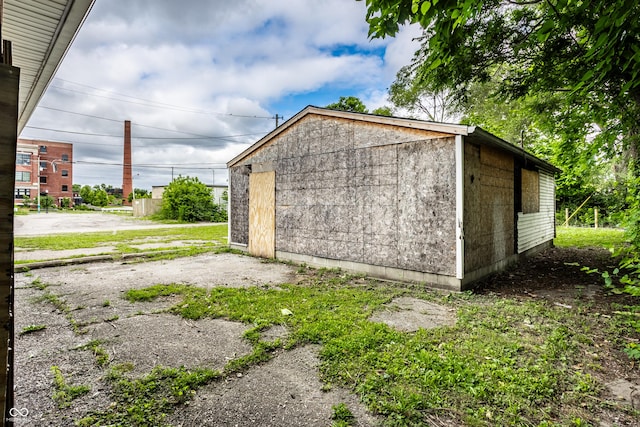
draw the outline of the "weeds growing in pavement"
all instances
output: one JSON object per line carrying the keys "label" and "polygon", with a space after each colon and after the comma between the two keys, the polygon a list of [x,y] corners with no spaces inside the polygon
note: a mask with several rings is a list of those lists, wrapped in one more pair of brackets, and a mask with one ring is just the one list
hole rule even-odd
{"label": "weeds growing in pavement", "polygon": [[164,418],[174,410],[176,406],[184,403],[190,399],[198,388],[214,380],[221,375],[218,371],[207,369],[168,368],[159,366],[154,368],[150,373],[139,378],[131,379],[126,377],[125,373],[133,369],[131,364],[113,366],[104,378],[113,388],[112,396],[114,401],[107,410],[95,412],[77,421],[77,426],[122,425],[145,426],[152,427],[165,425]]}
{"label": "weeds growing in pavement", "polygon": [[[182,295],[182,300],[170,311],[187,319],[222,318],[254,325],[244,336],[254,344],[254,350],[250,355],[229,362],[224,372],[235,372],[270,359],[277,348],[288,349],[310,343],[321,344],[321,376],[329,389],[332,384],[354,390],[372,411],[385,417],[389,425],[418,425],[427,417],[444,416],[456,423],[474,425],[489,425],[592,422],[594,406],[602,386],[597,379],[598,356],[594,342],[601,339],[596,320],[585,310],[571,310],[541,302],[526,302],[467,294],[449,296],[379,283],[374,285],[358,277],[331,270],[308,271],[309,279],[298,285],[284,284],[277,287],[227,288],[200,289],[184,285],[160,285],[127,293],[126,297],[133,301],[148,301],[163,295]],[[370,315],[394,297],[408,294],[424,297],[455,307],[458,313],[456,325],[408,333],[400,332],[384,324],[368,321]],[[265,343],[259,340],[261,331],[273,325],[285,325],[291,334],[281,342]],[[348,420],[340,419],[335,424],[348,425]]]}
{"label": "weeds growing in pavement", "polygon": [[46,329],[46,325],[42,324],[39,324],[35,325],[30,325],[25,327],[21,330],[20,335],[23,335],[32,333]]}
{"label": "weeds growing in pavement", "polygon": [[52,397],[57,404],[59,408],[65,408],[71,405],[71,402],[75,399],[89,392],[91,387],[84,385],[69,385],[66,381],[59,367],[53,365],[50,369],[54,377],[54,391]]}

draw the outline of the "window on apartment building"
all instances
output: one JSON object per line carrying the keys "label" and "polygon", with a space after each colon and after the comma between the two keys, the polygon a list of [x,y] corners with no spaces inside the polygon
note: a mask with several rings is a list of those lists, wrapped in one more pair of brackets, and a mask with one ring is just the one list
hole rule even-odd
{"label": "window on apartment building", "polygon": [[61,173],[62,176],[64,177],[68,177],[68,170],[62,170]]}
{"label": "window on apartment building", "polygon": [[42,170],[46,170],[47,168],[47,162],[45,161],[40,161],[39,166],[41,171]]}
{"label": "window on apartment building", "polygon": [[45,176],[40,176],[39,182],[42,184],[46,184],[47,182],[47,177]]}
{"label": "window on apartment building", "polygon": [[22,182],[31,182],[31,172],[20,171],[16,171],[15,176],[15,181]]}
{"label": "window on apartment building", "polygon": [[63,162],[67,162],[69,161],[69,157],[68,154],[62,154],[61,159]]}
{"label": "window on apartment building", "polygon": [[17,153],[16,164],[19,165],[24,165],[26,166],[31,165],[31,154],[29,153]]}
{"label": "window on apartment building", "polygon": [[40,148],[39,149],[40,153],[47,153],[47,147],[43,145],[38,147]]}
{"label": "window on apartment building", "polygon": [[16,189],[15,192],[15,197],[16,199],[20,199],[29,198],[30,196],[30,190],[28,189]]}
{"label": "window on apartment building", "polygon": [[68,185],[62,185],[62,192],[67,192],[68,190]]}

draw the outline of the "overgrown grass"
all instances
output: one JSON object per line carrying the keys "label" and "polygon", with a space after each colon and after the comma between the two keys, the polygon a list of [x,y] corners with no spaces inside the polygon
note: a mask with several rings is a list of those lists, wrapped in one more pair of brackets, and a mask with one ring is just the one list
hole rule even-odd
{"label": "overgrown grass", "polygon": [[75,425],[82,426],[125,425],[142,427],[147,426],[152,427],[166,425],[165,420],[166,416],[174,410],[176,406],[190,399],[198,388],[219,377],[220,372],[209,369],[197,369],[189,370],[183,367],[179,368],[156,367],[149,374],[137,379],[130,379],[123,375],[133,367],[128,364],[113,367],[105,378],[113,387],[112,396],[115,400],[109,408],[103,411],[97,411],[77,421]]}
{"label": "overgrown grass", "polygon": [[625,243],[624,230],[608,228],[602,228],[564,227],[557,227],[556,232],[557,236],[554,240],[554,244],[558,247],[603,247],[609,249]]}
{"label": "overgrown grass", "polygon": [[[127,293],[127,298],[133,301],[147,301],[163,295],[180,294],[185,298],[172,308],[172,312],[186,318],[221,317],[254,325],[244,336],[254,344],[254,353],[228,363],[225,373],[241,370],[270,359],[275,348],[281,347],[288,349],[309,343],[321,344],[321,375],[326,384],[339,385],[355,391],[372,411],[383,416],[387,425],[422,425],[428,417],[443,417],[458,425],[570,425],[596,423],[595,411],[601,386],[595,376],[599,368],[598,349],[594,342],[606,339],[597,319],[580,309],[569,310],[542,302],[523,302],[486,296],[429,296],[458,308],[458,320],[455,326],[405,333],[368,320],[371,314],[395,296],[415,292],[397,287],[382,285],[353,284],[353,277],[329,271],[318,273],[315,279],[302,285],[281,285],[277,288],[261,287],[240,289],[216,288],[207,291],[183,285],[156,286]],[[260,340],[260,332],[273,325],[286,325],[290,333],[285,343],[266,343]],[[347,412],[334,409],[335,425],[348,425]]]}
{"label": "overgrown grass", "polygon": [[15,246],[19,248],[30,249],[59,250],[90,248],[109,245],[121,245],[125,248],[128,243],[153,238],[155,242],[168,242],[178,240],[196,240],[216,242],[221,244],[226,243],[228,229],[226,223],[208,226],[164,228],[135,230],[125,230],[114,232],[75,233],[30,237],[15,237]]}

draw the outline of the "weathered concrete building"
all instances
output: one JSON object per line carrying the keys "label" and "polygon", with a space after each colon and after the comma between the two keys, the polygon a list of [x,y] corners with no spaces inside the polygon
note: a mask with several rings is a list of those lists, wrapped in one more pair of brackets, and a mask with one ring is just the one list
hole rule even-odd
{"label": "weathered concrete building", "polygon": [[234,247],[244,249],[255,255],[303,262],[317,266],[336,267],[391,279],[425,282],[445,289],[462,290],[468,283],[517,261],[519,257],[551,246],[555,233],[555,167],[477,127],[428,122],[307,107],[229,162],[230,198],[229,242]]}

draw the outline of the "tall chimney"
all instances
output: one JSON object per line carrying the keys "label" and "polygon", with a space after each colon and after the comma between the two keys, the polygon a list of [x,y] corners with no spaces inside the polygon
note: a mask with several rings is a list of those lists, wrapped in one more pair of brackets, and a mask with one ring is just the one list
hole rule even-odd
{"label": "tall chimney", "polygon": [[122,187],[123,191],[123,205],[132,205],[128,201],[129,193],[130,195],[133,191],[131,152],[131,122],[127,119],[124,123],[124,148],[123,171],[123,183]]}

